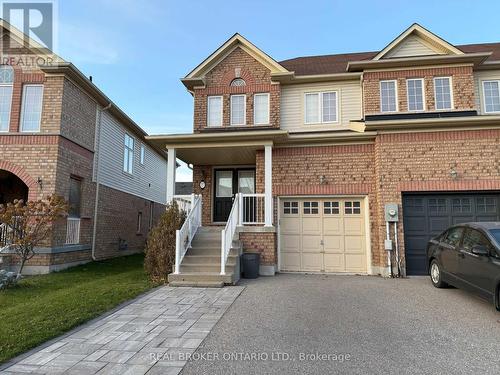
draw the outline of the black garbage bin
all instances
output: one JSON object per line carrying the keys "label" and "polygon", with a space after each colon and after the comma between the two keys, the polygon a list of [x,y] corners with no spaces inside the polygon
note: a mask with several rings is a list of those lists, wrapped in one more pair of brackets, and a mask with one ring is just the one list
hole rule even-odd
{"label": "black garbage bin", "polygon": [[247,279],[253,279],[258,278],[259,274],[260,258],[260,253],[256,252],[246,252],[242,254],[242,259],[243,277]]}

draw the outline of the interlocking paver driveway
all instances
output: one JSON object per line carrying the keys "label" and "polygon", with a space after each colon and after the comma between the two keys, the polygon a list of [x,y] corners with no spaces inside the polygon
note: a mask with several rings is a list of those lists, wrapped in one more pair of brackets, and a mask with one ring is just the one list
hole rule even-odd
{"label": "interlocking paver driveway", "polygon": [[194,352],[220,318],[242,291],[243,287],[227,287],[220,289],[179,287],[173,288],[167,286],[155,290],[141,297],[113,313],[57,340],[49,346],[38,349],[6,368],[2,373],[7,374],[21,373],[72,374],[178,374],[185,364],[189,353]]}

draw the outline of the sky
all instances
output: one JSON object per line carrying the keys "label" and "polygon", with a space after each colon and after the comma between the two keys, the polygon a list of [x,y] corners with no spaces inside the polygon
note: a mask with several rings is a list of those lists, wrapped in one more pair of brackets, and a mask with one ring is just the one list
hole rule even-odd
{"label": "sky", "polygon": [[[58,0],[58,36],[57,51],[65,60],[73,62],[82,72],[93,77],[93,82],[109,97],[150,134],[192,133],[193,99],[179,80],[237,31],[277,61],[302,56],[381,50],[393,39],[413,23],[417,22],[453,44],[483,43],[500,41],[500,1],[442,1],[336,1],[275,1],[248,0],[244,1],[152,0]],[[177,181],[191,181],[191,171],[183,165],[177,172]]]}

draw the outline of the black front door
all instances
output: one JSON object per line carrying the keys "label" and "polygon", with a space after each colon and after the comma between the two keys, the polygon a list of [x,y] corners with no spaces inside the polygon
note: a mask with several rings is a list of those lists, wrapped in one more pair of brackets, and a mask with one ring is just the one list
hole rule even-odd
{"label": "black front door", "polygon": [[214,197],[213,220],[215,222],[226,222],[232,207],[234,197],[238,192],[242,193],[251,194],[255,193],[255,169],[215,169],[214,188]]}

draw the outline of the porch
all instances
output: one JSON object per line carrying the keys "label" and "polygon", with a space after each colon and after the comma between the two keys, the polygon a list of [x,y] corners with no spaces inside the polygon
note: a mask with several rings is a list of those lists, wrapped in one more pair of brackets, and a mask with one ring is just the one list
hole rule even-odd
{"label": "porch", "polygon": [[[267,254],[275,252],[275,231],[273,220],[272,174],[272,152],[274,143],[285,137],[287,133],[279,130],[268,130],[264,131],[224,132],[166,136],[153,136],[149,138],[168,151],[167,182],[167,202],[175,201],[188,213],[186,221],[177,234],[175,269],[169,280],[180,285],[195,285],[218,286],[235,283],[239,277],[239,255],[245,250],[257,250],[262,252],[262,248],[253,249],[244,240],[253,234],[266,233],[260,237],[271,236],[269,249],[263,249]],[[193,195],[188,196],[175,195],[176,159],[191,165],[193,170]],[[275,274],[273,264],[271,273]]]}

